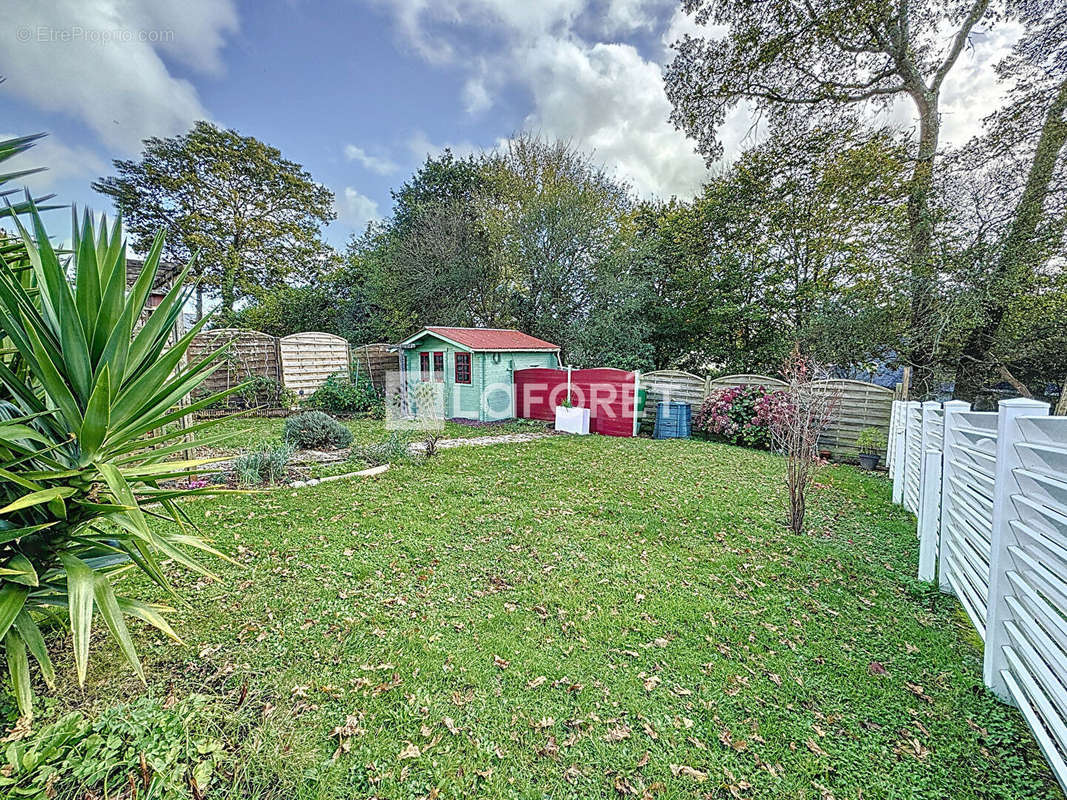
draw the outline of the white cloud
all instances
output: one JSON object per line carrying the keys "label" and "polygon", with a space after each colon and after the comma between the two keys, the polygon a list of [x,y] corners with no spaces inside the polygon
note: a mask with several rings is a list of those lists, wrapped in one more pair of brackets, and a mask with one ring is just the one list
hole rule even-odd
{"label": "white cloud", "polygon": [[[469,71],[462,93],[463,106],[473,114],[492,106],[494,92],[506,84],[519,85],[530,93],[533,104],[523,126],[545,136],[572,140],[578,147],[595,152],[596,158],[643,194],[691,196],[708,176],[702,158],[694,154],[692,143],[668,122],[670,106],[664,93],[661,64],[646,59],[630,44],[591,41],[576,32],[580,29],[595,39],[610,37],[614,33],[654,28],[666,20],[667,0],[649,3],[632,0],[548,0],[544,2],[517,3],[510,0],[436,0],[432,6],[424,0],[374,0],[392,7],[401,30],[410,43],[428,60],[461,62]],[[479,25],[483,37],[487,28],[503,43],[500,48],[482,48],[477,55],[462,51],[463,39],[456,32],[465,23]],[[417,158],[444,150],[419,132],[412,137],[411,148]],[[460,156],[473,149],[467,142],[450,146]]]}
{"label": "white cloud", "polygon": [[201,72],[219,72],[222,67],[221,52],[226,36],[237,29],[237,15],[232,0],[185,0],[181,3],[129,2],[117,3],[112,0],[60,0],[56,2],[18,4],[18,14],[9,14],[0,41],[0,55],[7,80],[1,91],[10,91],[42,110],[65,113],[85,123],[105,145],[128,155],[139,150],[141,139],[154,135],[170,135],[187,130],[195,119],[210,117],[191,82],[173,76],[162,59],[163,54]]}
{"label": "white cloud", "polygon": [[654,29],[659,23],[665,9],[677,5],[676,0],[607,0],[606,8],[601,12],[594,7],[594,13],[604,32],[610,33]]}
{"label": "white cloud", "polygon": [[463,95],[464,108],[468,113],[473,114],[483,111],[492,106],[492,99],[484,76],[479,76],[470,79],[464,84]]}
{"label": "white cloud", "polygon": [[362,148],[353,144],[347,144],[344,149],[344,155],[348,160],[357,162],[367,169],[379,175],[388,175],[398,170],[400,166],[387,157],[377,156],[368,153]]}
{"label": "white cloud", "polygon": [[[26,185],[35,195],[52,190],[57,182],[69,178],[94,179],[106,173],[108,164],[93,151],[83,146],[68,146],[53,135],[49,135],[37,141],[32,147],[4,162],[2,171],[11,172],[46,167],[43,171],[19,179],[17,185]],[[16,138],[19,134],[0,134],[0,140]]]}
{"label": "white cloud", "polygon": [[703,159],[694,153],[691,142],[668,123],[670,105],[664,93],[660,66],[642,58],[633,46],[620,44],[587,44],[574,40],[566,41],[545,37],[533,44],[522,56],[524,74],[528,75],[535,108],[527,117],[524,126],[550,137],[567,139],[594,153],[596,158],[632,184],[641,195],[692,196],[707,178]]}
{"label": "white cloud", "polygon": [[[368,0],[392,9],[403,37],[430,62],[456,64],[467,71],[461,99],[468,112],[484,111],[506,84],[528,91],[533,103],[523,125],[541,134],[569,139],[583,149],[595,151],[597,158],[644,194],[691,196],[708,177],[702,158],[693,153],[693,143],[669,124],[670,105],[664,93],[662,69],[674,57],[670,45],[686,34],[719,38],[727,32],[726,26],[702,26],[668,0],[548,0],[541,2],[492,0]],[[1003,93],[990,67],[1007,51],[1019,32],[1004,24],[989,33],[974,37],[975,47],[966,52],[944,86],[942,98],[943,144],[958,145],[980,131],[980,121],[1000,103]],[[762,138],[770,123],[742,105],[729,117],[720,134],[727,161]],[[645,57],[632,45],[611,40],[617,33],[656,31],[653,56]],[[913,126],[915,110],[904,98],[889,114],[882,112],[878,121]],[[428,141],[412,141],[418,155],[434,151]],[[477,52],[464,42],[478,41]],[[477,26],[477,36],[465,36]]]}
{"label": "white cloud", "polygon": [[442,154],[445,150],[450,150],[457,158],[463,158],[480,151],[480,147],[469,141],[464,140],[456,142],[436,143],[431,140],[424,131],[416,130],[408,140],[408,149],[414,159],[420,163],[428,157],[436,157]]}
{"label": "white cloud", "polygon": [[378,220],[380,216],[378,203],[352,187],[345,187],[343,194],[335,203],[338,219],[352,228],[361,231],[371,222]]}

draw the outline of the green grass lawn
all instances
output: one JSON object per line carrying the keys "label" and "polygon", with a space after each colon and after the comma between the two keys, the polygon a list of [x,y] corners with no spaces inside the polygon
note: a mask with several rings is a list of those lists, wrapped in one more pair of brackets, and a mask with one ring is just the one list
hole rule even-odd
{"label": "green grass lawn", "polygon": [[982,690],[980,651],[954,600],[917,581],[914,518],[892,505],[886,479],[837,466],[819,476],[806,536],[793,536],[783,528],[782,462],[772,455],[709,443],[549,437],[526,445],[449,449],[427,463],[399,465],[380,477],[191,503],[189,512],[242,567],[220,565],[218,582],[187,576],[178,581],[192,604],[175,620],[185,646],[138,632],[150,684],[146,691],[98,635],[88,687],[77,691],[68,668],[45,718],[73,705],[95,710],[136,697],[209,693],[217,699],[198,724],[225,742],[244,795],[277,797],[768,798],[1013,798],[1061,796],[1018,713]]}

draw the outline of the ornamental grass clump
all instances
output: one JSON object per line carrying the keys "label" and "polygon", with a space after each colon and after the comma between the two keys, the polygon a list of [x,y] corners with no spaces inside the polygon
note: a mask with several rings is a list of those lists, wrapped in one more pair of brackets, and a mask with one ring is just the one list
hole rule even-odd
{"label": "ornamental grass clump", "polygon": [[[163,234],[157,236],[132,287],[127,287],[127,265],[121,225],[74,216],[72,255],[61,261],[32,201],[27,201],[31,234],[13,214],[26,260],[14,263],[0,253],[0,510],[0,640],[21,714],[32,715],[31,657],[46,684],[53,685],[55,673],[42,627],[60,615],[68,618],[78,681],[84,684],[94,623],[102,621],[141,680],[145,678],[126,619],[138,619],[177,639],[163,613],[171,609],[117,591],[116,579],[129,572],[141,572],[167,594],[176,594],[160,563],[165,559],[207,576],[211,574],[193,558],[191,550],[222,556],[196,534],[177,499],[218,492],[210,487],[188,488],[213,459],[180,460],[182,451],[219,444],[227,435],[188,441],[187,436],[210,429],[214,420],[182,428],[172,423],[226,397],[231,389],[182,407],[177,404],[213,372],[221,350],[186,364],[188,346],[207,319],[172,343],[171,333],[194,289],[185,286],[188,266],[154,310],[147,307],[163,248]],[[148,516],[170,521],[173,525],[149,525]]]}
{"label": "ornamental grass clump", "polygon": [[768,450],[772,444],[772,426],[785,413],[786,395],[779,391],[770,391],[762,386],[735,386],[713,392],[704,400],[694,417],[693,424],[695,429],[715,438],[734,444]]}
{"label": "ornamental grass clump", "polygon": [[234,460],[233,471],[236,482],[242,486],[253,486],[279,483],[285,476],[286,467],[293,453],[293,447],[288,443],[266,444],[253,451],[244,453]]}

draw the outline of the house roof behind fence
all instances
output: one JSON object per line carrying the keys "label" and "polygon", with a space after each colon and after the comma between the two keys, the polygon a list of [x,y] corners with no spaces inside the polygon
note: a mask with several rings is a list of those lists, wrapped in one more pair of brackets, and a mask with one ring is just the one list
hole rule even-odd
{"label": "house roof behind fence", "polygon": [[[171,287],[175,278],[180,274],[182,267],[176,263],[161,261],[159,264],[152,289],[155,292],[162,293],[168,291]],[[144,259],[126,258],[126,281],[128,287],[132,287],[139,277],[144,267]]]}
{"label": "house roof behind fence", "polygon": [[470,350],[479,351],[537,351],[554,352],[560,349],[558,345],[537,338],[513,329],[472,328],[460,327],[428,326],[421,331],[405,340],[403,344],[410,344],[425,335],[430,334],[455,343]]}

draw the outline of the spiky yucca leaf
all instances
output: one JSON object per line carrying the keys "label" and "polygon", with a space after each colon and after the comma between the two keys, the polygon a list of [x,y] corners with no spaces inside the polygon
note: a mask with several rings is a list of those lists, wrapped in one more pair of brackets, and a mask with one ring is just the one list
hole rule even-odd
{"label": "spiky yucca leaf", "polygon": [[[204,321],[173,342],[170,336],[192,289],[184,287],[187,269],[156,308],[147,313],[146,304],[159,264],[164,238],[158,236],[133,287],[127,289],[125,248],[120,223],[95,222],[88,213],[75,225],[70,265],[63,264],[51,245],[37,209],[29,199],[27,215],[32,231],[15,219],[37,291],[32,294],[17,271],[0,258],[0,323],[21,363],[18,372],[0,360],[0,632],[10,676],[22,713],[31,714],[27,661],[32,656],[48,683],[54,672],[37,623],[43,613],[57,609],[69,618],[79,679],[85,680],[92,626],[97,613],[139,675],[144,676],[124,617],[140,619],[173,636],[158,607],[115,593],[114,579],[131,568],[140,570],[159,586],[173,591],[159,563],[162,557],[208,575],[190,552],[219,553],[184,528],[187,521],[174,499],[212,489],[187,490],[159,483],[202,473],[209,460],[169,461],[178,450],[197,445],[183,442],[186,432],[174,426],[175,421],[226,396],[226,391],[183,408],[177,404],[216,370],[219,351],[200,361],[184,364],[185,351]],[[151,515],[177,522],[175,528],[148,525],[145,506],[152,504]]]}

